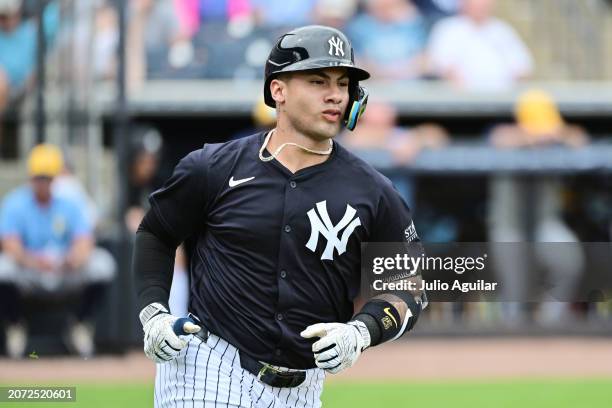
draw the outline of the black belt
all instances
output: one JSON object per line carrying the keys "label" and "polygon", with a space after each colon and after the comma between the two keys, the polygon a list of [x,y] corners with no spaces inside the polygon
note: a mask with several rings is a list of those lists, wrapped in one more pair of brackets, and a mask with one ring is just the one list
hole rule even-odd
{"label": "black belt", "polygon": [[[306,372],[302,371],[284,372],[268,364],[263,363],[248,355],[239,351],[241,367],[257,377],[258,380],[273,387],[282,388],[290,388],[298,386],[303,383],[306,377]],[[201,323],[199,319],[190,313],[189,316],[194,319],[199,323],[201,330],[194,335],[206,343],[210,333]]]}
{"label": "black belt", "polygon": [[258,380],[273,387],[285,388],[289,388],[298,386],[304,382],[307,373],[303,371],[283,372],[272,366],[261,362],[241,352],[240,353],[240,359],[241,367],[256,376]]}

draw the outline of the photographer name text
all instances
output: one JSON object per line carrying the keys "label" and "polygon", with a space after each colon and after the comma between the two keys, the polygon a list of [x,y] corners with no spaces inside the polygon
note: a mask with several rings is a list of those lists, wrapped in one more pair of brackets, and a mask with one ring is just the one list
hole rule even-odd
{"label": "photographer name text", "polygon": [[491,282],[480,279],[473,282],[465,282],[457,279],[451,282],[444,282],[440,280],[427,281],[423,280],[418,282],[403,280],[400,281],[386,282],[381,279],[373,281],[372,288],[377,291],[392,291],[396,290],[423,291],[459,291],[464,293],[472,291],[495,291],[498,284],[497,282]]}

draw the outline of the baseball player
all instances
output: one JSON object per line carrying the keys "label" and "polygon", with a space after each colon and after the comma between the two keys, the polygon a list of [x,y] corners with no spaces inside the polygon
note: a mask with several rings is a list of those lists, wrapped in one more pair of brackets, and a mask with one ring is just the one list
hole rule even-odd
{"label": "baseball player", "polygon": [[[306,26],[283,35],[275,45],[266,64],[264,94],[266,104],[277,109],[276,129],[222,144],[209,144],[183,158],[164,187],[150,195],[151,208],[137,231],[133,264],[144,332],[144,353],[157,363],[155,407],[195,406],[266,407],[319,407],[325,373],[337,373],[353,365],[364,350],[398,338],[414,326],[424,303],[421,294],[407,291],[380,294],[369,300],[354,314],[354,301],[360,289],[361,242],[418,242],[408,208],[386,178],[332,140],[344,126],[353,130],[367,103],[367,91],[358,84],[370,75],[354,65],[353,50],[347,37],[337,29],[321,26]],[[169,312],[168,301],[175,248],[188,237],[196,239],[192,255],[189,318],[174,316]]]}

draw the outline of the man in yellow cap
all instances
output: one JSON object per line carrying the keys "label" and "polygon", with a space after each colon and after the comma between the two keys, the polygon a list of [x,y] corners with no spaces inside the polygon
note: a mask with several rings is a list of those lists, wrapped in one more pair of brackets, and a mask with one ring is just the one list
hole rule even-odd
{"label": "man in yellow cap", "polygon": [[[545,281],[548,287],[543,294],[543,300],[534,316],[538,324],[553,325],[561,323],[571,317],[572,310],[569,303],[562,301],[570,298],[580,280],[585,264],[585,256],[579,245],[565,245],[562,252],[550,250],[550,245],[534,245],[532,256],[520,245],[493,246],[495,269],[503,289],[501,296],[510,301],[501,304],[506,324],[521,324],[528,316],[527,307],[518,301],[526,297],[530,280]],[[525,177],[500,173],[491,179],[488,215],[489,239],[493,242],[520,242],[553,243],[557,242],[576,243],[580,239],[563,219],[562,180],[553,174]],[[541,89],[529,89],[519,94],[514,109],[515,123],[494,127],[491,136],[491,142],[495,147],[503,149],[522,149],[552,146],[565,146],[569,148],[578,148],[589,142],[586,133],[580,127],[565,122],[552,95]],[[530,274],[545,271],[545,275],[534,278]]]}
{"label": "man in yellow cap", "polygon": [[28,159],[28,169],[30,183],[15,189],[6,196],[0,209],[0,239],[3,251],[0,255],[0,321],[7,321],[6,340],[6,351],[11,357],[18,358],[25,354],[27,342],[26,330],[23,321],[23,297],[40,296],[84,290],[74,321],[67,332],[68,346],[83,356],[90,356],[93,352],[93,327],[88,323],[108,283],[114,275],[115,263],[108,253],[94,248],[94,241],[92,227],[84,214],[84,210],[70,200],[54,195],[51,188],[52,181],[63,169],[63,158],[60,150],[54,145],[42,144],[33,148]]}
{"label": "man in yellow cap", "polygon": [[537,147],[556,144],[571,147],[579,147],[589,141],[583,129],[575,125],[569,124],[564,121],[554,100],[551,95],[541,89],[529,89],[520,94],[516,102],[514,111],[516,123],[496,126],[492,134],[492,142],[496,147],[505,148]]}

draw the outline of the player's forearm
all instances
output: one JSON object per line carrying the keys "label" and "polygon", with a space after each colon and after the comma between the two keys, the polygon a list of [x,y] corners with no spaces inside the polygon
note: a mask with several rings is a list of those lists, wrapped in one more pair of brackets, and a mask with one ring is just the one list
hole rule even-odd
{"label": "player's forearm", "polygon": [[383,294],[372,298],[372,300],[377,299],[385,301],[389,303],[398,313],[400,318],[399,325],[403,324],[409,314],[408,312],[409,310],[407,304],[405,302],[395,295],[389,294]]}
{"label": "player's forearm", "polygon": [[[407,318],[411,317],[409,313],[410,310],[407,304],[403,299],[396,295],[392,293],[384,293],[371,298],[374,299],[379,299],[385,301],[389,303],[396,309],[400,316],[401,322],[403,324]],[[402,280],[402,281],[407,282],[413,282],[410,286],[405,284],[405,287],[409,287],[422,288],[422,279],[420,275],[416,275]],[[422,296],[422,290],[418,289],[413,291],[408,291],[412,297],[416,299],[421,300]]]}
{"label": "player's forearm", "polygon": [[171,285],[175,253],[176,249],[165,243],[150,231],[140,228],[136,235],[132,269],[139,302],[139,310],[143,309],[146,305],[156,302],[161,303],[167,307],[169,294]]}

